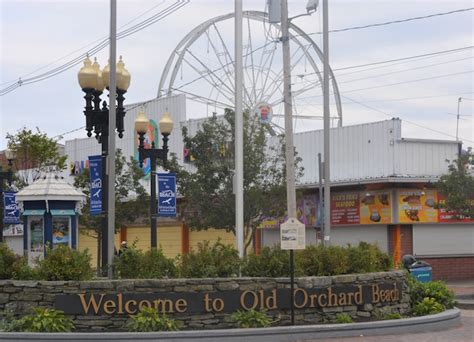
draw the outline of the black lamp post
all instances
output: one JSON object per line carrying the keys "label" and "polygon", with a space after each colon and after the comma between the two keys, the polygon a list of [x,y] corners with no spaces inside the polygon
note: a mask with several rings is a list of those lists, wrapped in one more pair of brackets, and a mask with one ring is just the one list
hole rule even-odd
{"label": "black lamp post", "polygon": [[[86,118],[86,126],[87,136],[91,137],[93,131],[101,147],[102,171],[102,215],[101,230],[102,234],[101,243],[101,263],[103,275],[107,275],[108,242],[107,216],[108,214],[108,178],[106,172],[106,163],[108,152],[108,143],[109,133],[108,129],[109,117],[109,110],[106,101],[103,101],[101,106],[101,96],[105,87],[109,90],[109,68],[108,64],[101,72],[99,64],[95,61],[93,65],[91,61],[88,57],[84,60],[84,65],[80,70],[78,74],[79,83],[85,94],[84,98],[86,102],[84,113]],[[123,105],[124,99],[124,95],[129,87],[131,78],[129,72],[125,69],[121,55],[116,67],[117,102],[116,111],[116,128],[119,138],[123,138],[125,109]]]}
{"label": "black lamp post", "polygon": [[142,167],[144,159],[150,158],[151,172],[151,187],[150,192],[151,196],[150,205],[151,233],[151,248],[157,248],[157,209],[156,186],[156,168],[157,158],[163,161],[165,168],[166,166],[168,151],[168,138],[173,128],[173,122],[168,112],[165,112],[159,123],[159,127],[163,137],[163,147],[160,149],[155,148],[154,140],[151,144],[151,148],[146,149],[144,145],[145,135],[148,129],[149,121],[144,112],[140,111],[135,121],[135,126],[139,139],[139,159],[140,167]]}
{"label": "black lamp post", "polygon": [[[3,199],[4,183],[5,179],[11,187],[11,185],[13,176],[12,167],[12,163],[14,158],[14,154],[13,151],[7,149],[6,151],[5,149],[5,155],[8,161],[8,165],[9,167],[7,171],[2,171],[2,167],[0,165],[0,200],[2,204],[2,209],[5,210],[3,206],[4,201]],[[3,242],[3,228],[4,230],[3,214],[1,218],[0,216],[0,242]]]}

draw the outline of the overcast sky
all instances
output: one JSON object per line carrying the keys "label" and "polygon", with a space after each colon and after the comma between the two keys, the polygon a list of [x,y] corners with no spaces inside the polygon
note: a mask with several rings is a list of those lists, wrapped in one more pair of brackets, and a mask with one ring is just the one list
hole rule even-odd
{"label": "overcast sky", "polygon": [[[434,56],[430,58],[406,60],[402,63],[391,63],[336,72],[342,97],[344,125],[383,120],[394,116],[403,119],[403,137],[453,140],[456,132],[456,115],[459,97],[463,97],[460,107],[459,137],[468,146],[474,145],[473,122],[473,49],[468,49]],[[65,63],[88,49],[99,39],[107,36],[109,28],[109,1],[0,0],[1,60],[0,88],[4,89],[20,77],[25,79]],[[473,46],[474,10],[448,15],[371,28],[330,33],[330,63],[333,69]],[[118,55],[122,55],[133,79],[125,101],[132,103],[150,99],[156,96],[164,64],[179,41],[191,30],[204,21],[233,11],[233,0],[191,0],[189,4],[168,17],[118,42]],[[77,73],[80,67],[76,66],[60,74],[37,83],[25,85],[1,97],[0,149],[6,148],[6,132],[13,133],[24,126],[31,128],[38,127],[50,136],[56,136],[85,125],[82,93],[77,82]],[[410,18],[474,7],[474,2],[466,0],[330,0],[330,29],[338,29]],[[134,24],[175,3],[170,0],[126,1],[118,0],[118,27],[124,25],[135,19]],[[314,15],[295,19],[294,23],[310,34],[322,29],[320,11]],[[306,0],[289,1],[290,17],[305,12]],[[244,10],[264,10],[265,0],[252,1],[244,0]],[[63,141],[86,136],[82,130],[64,135]],[[321,103],[321,99],[306,99],[307,105],[317,108]],[[102,65],[107,60],[107,47],[97,55]],[[317,45],[322,43],[320,35],[312,35]]]}

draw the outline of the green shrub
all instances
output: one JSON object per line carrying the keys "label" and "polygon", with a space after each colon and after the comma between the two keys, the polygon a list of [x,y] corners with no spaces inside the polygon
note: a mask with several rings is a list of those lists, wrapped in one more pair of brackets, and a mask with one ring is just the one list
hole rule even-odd
{"label": "green shrub", "polygon": [[412,311],[415,316],[420,316],[434,314],[439,313],[445,310],[445,306],[437,302],[435,298],[432,298],[426,297],[420,302],[416,303],[413,307]]}
{"label": "green shrub", "polygon": [[58,280],[87,280],[92,278],[93,272],[90,263],[91,258],[87,250],[83,251],[74,250],[66,246],[61,245],[54,249],[47,249],[46,253],[46,257],[38,262],[38,273],[40,279],[53,281]]}
{"label": "green shrub", "polygon": [[253,309],[247,311],[243,310],[239,310],[233,314],[232,313],[231,319],[241,328],[257,328],[266,327],[270,326],[272,322],[270,317],[266,313],[266,311],[257,311]]}
{"label": "green shrub", "polygon": [[353,320],[351,316],[346,313],[340,313],[336,315],[336,323],[341,324],[349,323],[353,323]]}
{"label": "green shrub", "polygon": [[143,332],[166,331],[175,331],[179,330],[180,326],[179,322],[173,319],[167,317],[164,313],[161,316],[155,308],[151,308],[143,307],[139,313],[135,315],[132,315],[127,323],[127,327],[128,331],[135,332]]}
{"label": "green shrub", "polygon": [[410,299],[412,308],[417,304],[423,301],[425,297],[433,298],[439,303],[449,310],[455,306],[454,294],[443,282],[439,281],[435,281],[424,283],[418,281],[414,277],[410,276],[408,279],[408,283],[410,288]]}
{"label": "green shrub", "polygon": [[193,251],[180,257],[180,273],[182,277],[189,278],[224,277],[235,277],[239,274],[240,260],[237,250],[233,246],[225,245],[218,241],[213,246],[207,241],[198,244],[198,251]]}
{"label": "green shrub", "polygon": [[388,320],[401,319],[402,317],[400,313],[388,313],[390,314],[386,314],[383,318],[384,320]]}
{"label": "green shrub", "polygon": [[348,273],[364,273],[386,271],[390,270],[392,266],[392,261],[389,255],[382,252],[376,244],[371,244],[364,242],[360,242],[358,246],[354,247],[350,245],[347,247],[348,253],[349,266]]}
{"label": "green shrub", "polygon": [[0,243],[0,279],[9,279],[12,277],[13,271],[13,265],[15,262],[17,258],[13,252],[8,246],[6,243]]}
{"label": "green shrub", "polygon": [[177,269],[172,259],[165,257],[161,249],[151,249],[144,253],[140,267],[142,270],[139,275],[139,278],[169,278],[177,276]]}
{"label": "green shrub", "polygon": [[133,279],[140,278],[140,274],[142,271],[141,267],[143,262],[144,255],[142,251],[138,249],[133,245],[121,251],[120,255],[116,256],[114,260],[114,275],[116,278],[127,279]]}
{"label": "green shrub", "polygon": [[312,276],[326,276],[342,274],[346,274],[348,271],[349,263],[347,249],[339,246],[331,246],[313,245],[306,248],[306,249],[298,252],[297,257],[297,263],[299,268],[301,268],[305,275]]}
{"label": "green shrub", "polygon": [[21,257],[16,260],[13,266],[13,270],[12,279],[19,280],[35,280],[40,279],[40,276],[37,269],[29,266],[27,257]]}
{"label": "green shrub", "polygon": [[34,314],[24,316],[11,325],[11,331],[38,332],[69,332],[75,328],[71,319],[67,317],[65,317],[63,312],[58,310],[38,307],[34,309]]}
{"label": "green shrub", "polygon": [[[250,254],[244,257],[242,264],[242,275],[252,277],[287,277],[290,273],[290,262],[289,251],[280,249],[276,244],[273,248],[265,247],[261,249],[260,255]],[[295,275],[303,275],[297,264],[295,266]]]}
{"label": "green shrub", "polygon": [[172,259],[165,257],[161,249],[153,249],[149,250],[144,253],[133,245],[133,246],[123,250],[121,254],[114,259],[114,274],[116,278],[127,279],[152,279],[168,277],[175,277],[177,274],[177,270]]}

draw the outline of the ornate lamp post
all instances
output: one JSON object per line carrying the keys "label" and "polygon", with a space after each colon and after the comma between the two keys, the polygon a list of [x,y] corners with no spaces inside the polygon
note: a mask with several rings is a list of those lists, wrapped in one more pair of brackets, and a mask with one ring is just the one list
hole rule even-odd
{"label": "ornate lamp post", "polygon": [[[84,61],[84,65],[80,70],[78,74],[78,80],[81,88],[85,94],[84,98],[86,102],[84,113],[86,120],[86,126],[87,136],[91,137],[93,131],[101,147],[102,169],[102,215],[101,230],[102,234],[101,243],[102,247],[101,251],[102,269],[103,273],[107,275],[107,258],[108,254],[107,245],[108,238],[107,225],[108,206],[107,199],[108,179],[106,173],[106,163],[108,151],[108,141],[109,133],[108,129],[109,115],[109,110],[107,106],[107,102],[103,100],[101,108],[101,98],[104,88],[109,89],[109,67],[107,64],[102,71],[96,59],[94,63],[87,57]],[[121,55],[116,67],[117,102],[116,111],[116,129],[120,138],[123,138],[125,109],[123,105],[124,101],[124,95],[129,87],[131,78],[130,73],[126,70]]]}
{"label": "ornate lamp post", "polygon": [[140,167],[142,167],[144,159],[150,158],[151,172],[151,187],[150,191],[151,195],[150,206],[151,230],[151,248],[157,248],[157,209],[156,186],[156,167],[157,159],[162,160],[166,168],[166,166],[168,151],[168,138],[173,128],[173,122],[168,112],[165,112],[159,122],[159,127],[163,137],[163,147],[160,149],[155,148],[154,140],[151,144],[151,148],[146,149],[144,145],[145,135],[148,129],[149,121],[144,112],[140,111],[135,121],[135,128],[137,132],[139,140],[139,159]]}
{"label": "ornate lamp post", "polygon": [[[0,200],[2,204],[2,208],[3,206],[3,201],[4,181],[7,180],[8,184],[11,186],[13,175],[12,167],[12,163],[14,158],[14,152],[8,149],[5,152],[6,159],[8,160],[8,165],[9,167],[7,171],[2,171],[2,167],[0,165]],[[3,242],[3,230],[4,228],[3,217],[0,217],[0,242]],[[4,207],[3,210],[5,209]]]}

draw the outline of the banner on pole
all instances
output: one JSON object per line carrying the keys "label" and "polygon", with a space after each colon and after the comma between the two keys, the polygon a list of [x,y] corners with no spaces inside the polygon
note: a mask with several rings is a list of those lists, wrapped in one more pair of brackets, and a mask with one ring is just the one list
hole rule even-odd
{"label": "banner on pole", "polygon": [[102,212],[102,198],[103,194],[102,183],[102,158],[99,154],[95,156],[89,156],[90,178],[90,182],[91,186],[90,191],[90,215],[100,215]]}
{"label": "banner on pole", "polygon": [[158,195],[158,216],[165,217],[176,217],[176,175],[173,173],[157,173]]}
{"label": "banner on pole", "polygon": [[4,209],[4,213],[3,222],[6,224],[19,224],[20,222],[20,214],[18,206],[16,202],[16,193],[14,192],[5,192],[3,193]]}

